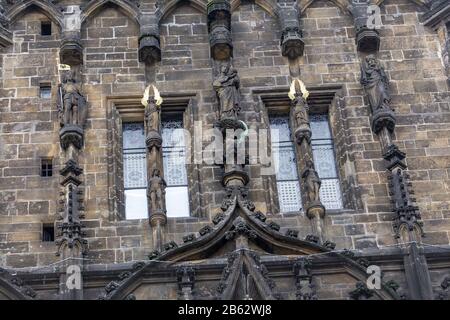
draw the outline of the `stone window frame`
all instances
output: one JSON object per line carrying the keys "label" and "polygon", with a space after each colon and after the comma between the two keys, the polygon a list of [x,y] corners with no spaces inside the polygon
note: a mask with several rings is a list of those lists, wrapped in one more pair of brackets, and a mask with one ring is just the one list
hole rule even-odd
{"label": "stone window frame", "polygon": [[[128,95],[126,96],[107,96],[107,115],[108,165],[108,197],[109,219],[111,221],[126,220],[125,213],[124,185],[123,170],[123,156],[122,122],[135,122],[144,121],[144,107],[141,103],[142,95]],[[198,118],[197,109],[196,105],[198,100],[196,93],[167,93],[162,95],[164,101],[162,105],[162,112],[178,112],[183,113],[183,122],[184,128],[190,131],[193,140],[194,120]],[[198,164],[194,164],[192,160],[187,166],[189,203],[190,217],[168,217],[169,220],[196,218],[202,218],[206,216],[205,207],[200,196],[200,169]]]}
{"label": "stone window frame", "polygon": [[[350,172],[354,173],[354,160],[351,155],[349,147],[351,143],[345,111],[345,101],[342,94],[347,91],[343,85],[320,85],[318,86],[307,87],[310,93],[308,100],[308,104],[310,108],[310,114],[319,113],[327,113],[329,116],[329,122],[334,145],[335,158],[343,205],[343,209],[331,210],[327,210],[328,214],[352,213],[363,209],[363,205],[361,197],[361,192],[356,183],[356,176],[348,173]],[[269,114],[289,114],[291,131],[293,127],[293,119],[290,106],[292,101],[288,98],[289,87],[287,86],[272,88],[260,88],[252,90],[253,95],[256,101],[261,117],[262,128],[269,129],[270,125],[269,120]],[[264,189],[269,190],[265,194],[268,211],[273,214],[293,215],[297,215],[297,212],[291,213],[280,213],[279,206],[276,182],[275,176],[262,176]],[[301,160],[300,148],[296,143],[295,146],[296,158]],[[306,203],[305,195],[306,193],[301,182],[302,203]],[[302,172],[298,163],[298,173]]]}

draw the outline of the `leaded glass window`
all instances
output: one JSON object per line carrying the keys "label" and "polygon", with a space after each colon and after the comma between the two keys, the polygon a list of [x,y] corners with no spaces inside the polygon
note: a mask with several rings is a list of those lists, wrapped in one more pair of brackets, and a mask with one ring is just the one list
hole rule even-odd
{"label": "leaded glass window", "polygon": [[315,167],[322,181],[320,192],[321,200],[326,209],[343,209],[342,200],[339,180],[338,177],[335,158],[334,146],[329,123],[328,115],[324,114],[314,114],[310,116],[310,122],[312,133],[312,148]]}
{"label": "leaded glass window", "polygon": [[270,117],[270,123],[272,146],[272,152],[276,170],[276,177],[278,194],[280,209],[281,212],[289,212],[300,211],[302,207],[300,188],[299,180],[296,161],[294,145],[292,141],[290,128],[289,125],[289,116],[283,116],[275,115]]}
{"label": "leaded glass window", "polygon": [[125,204],[126,218],[129,219],[143,219],[148,217],[147,211],[147,199],[146,195],[147,181],[146,156],[144,122],[137,123],[123,123],[123,156]]}
{"label": "leaded glass window", "polygon": [[166,208],[168,217],[185,217],[190,215],[189,210],[188,183],[186,165],[186,144],[183,126],[183,120],[181,112],[180,114],[171,115],[163,118],[162,123],[162,137],[163,141],[162,150],[163,155],[164,177],[167,183],[166,194]]}

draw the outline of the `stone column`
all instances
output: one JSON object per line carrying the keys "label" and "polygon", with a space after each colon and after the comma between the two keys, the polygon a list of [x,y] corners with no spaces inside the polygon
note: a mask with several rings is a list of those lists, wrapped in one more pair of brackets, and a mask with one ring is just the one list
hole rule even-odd
{"label": "stone column", "polygon": [[165,228],[167,220],[166,214],[165,193],[166,183],[163,177],[162,146],[161,127],[161,109],[162,99],[157,89],[154,85],[150,85],[146,88],[142,102],[145,108],[145,126],[147,154],[147,175],[148,179],[147,194],[149,214],[149,221],[152,228],[154,245],[156,250],[161,251],[164,242]]}
{"label": "stone column", "polygon": [[73,75],[72,71],[63,73],[63,79],[58,91],[58,107],[60,124],[61,128],[59,133],[61,148],[61,158],[64,166],[60,171],[61,179],[60,183],[61,187],[59,205],[60,203],[60,221],[58,225],[59,233],[56,242],[58,248],[57,255],[61,257],[60,274],[60,292],[62,299],[82,299],[82,279],[83,257],[87,250],[87,241],[84,236],[82,220],[84,216],[82,176],[83,171],[79,164],[79,160],[84,144],[84,127],[87,116],[87,102],[81,91],[79,83]]}
{"label": "stone column", "polygon": [[415,204],[414,191],[410,182],[406,164],[404,160],[406,155],[393,143],[391,135],[395,129],[396,119],[395,114],[391,107],[389,81],[379,60],[373,55],[367,55],[362,63],[361,72],[361,83],[364,88],[372,114],[372,130],[379,136],[384,158],[388,172],[390,195],[392,197],[394,218],[393,228],[399,244],[403,252],[406,277],[411,299],[433,299],[431,282],[426,260],[421,243],[423,232],[420,210]]}
{"label": "stone column", "polygon": [[296,78],[292,82],[289,96],[292,101],[291,114],[290,118],[293,125],[295,142],[300,148],[298,153],[299,157],[299,164],[301,180],[301,188],[303,195],[303,202],[306,215],[311,221],[313,234],[318,237],[322,244],[325,239],[325,233],[323,220],[325,216],[325,208],[321,202],[320,197],[320,191],[321,181],[315,168],[311,144],[311,132],[309,120],[309,108],[307,101],[309,94],[304,85],[300,80]]}

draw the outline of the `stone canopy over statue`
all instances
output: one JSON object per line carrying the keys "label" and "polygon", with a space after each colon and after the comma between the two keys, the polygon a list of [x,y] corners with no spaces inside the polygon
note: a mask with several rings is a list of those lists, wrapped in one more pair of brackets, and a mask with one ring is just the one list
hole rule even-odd
{"label": "stone canopy over statue", "polygon": [[60,123],[62,129],[60,131],[60,137],[62,146],[65,150],[71,143],[80,150],[83,142],[83,128],[87,118],[87,102],[85,97],[81,93],[81,89],[78,83],[73,76],[72,72],[68,71],[63,75],[63,79],[58,91],[58,107]]}
{"label": "stone canopy over statue", "polygon": [[238,75],[237,70],[232,67],[231,64],[221,66],[219,76],[213,81],[213,86],[217,93],[219,99],[220,105],[220,120],[228,119],[232,119],[237,120],[237,117],[240,111],[240,93],[239,95],[240,80]]}
{"label": "stone canopy over statue", "polygon": [[390,104],[391,99],[389,89],[389,81],[383,68],[374,55],[368,55],[362,64],[361,71],[361,83],[364,87],[373,116],[372,122],[375,133],[378,133],[383,127],[387,127],[391,131],[394,129],[396,120]]}

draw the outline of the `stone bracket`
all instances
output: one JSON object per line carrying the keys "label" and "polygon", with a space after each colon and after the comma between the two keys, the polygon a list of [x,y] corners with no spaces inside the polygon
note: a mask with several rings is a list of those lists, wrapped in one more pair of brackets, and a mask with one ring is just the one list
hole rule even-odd
{"label": "stone bracket", "polygon": [[296,2],[292,4],[285,3],[285,4],[278,3],[278,9],[277,9],[282,31],[281,43],[282,55],[293,59],[303,56],[304,50],[303,32],[300,27],[299,15],[298,8]]}

